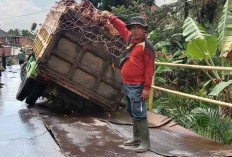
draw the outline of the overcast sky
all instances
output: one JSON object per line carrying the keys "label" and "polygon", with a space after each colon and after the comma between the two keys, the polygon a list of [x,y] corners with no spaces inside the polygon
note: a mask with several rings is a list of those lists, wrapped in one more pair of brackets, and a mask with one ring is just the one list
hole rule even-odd
{"label": "overcast sky", "polygon": [[[30,30],[32,23],[43,23],[48,13],[50,8],[59,0],[0,0],[0,29],[7,31],[10,29],[18,28],[21,29],[26,29]],[[174,0],[156,0],[156,3],[158,6],[172,2],[176,1]],[[75,1],[79,2],[82,0],[77,0]],[[23,16],[23,15],[27,15],[28,16]],[[21,17],[16,17],[19,16]]]}

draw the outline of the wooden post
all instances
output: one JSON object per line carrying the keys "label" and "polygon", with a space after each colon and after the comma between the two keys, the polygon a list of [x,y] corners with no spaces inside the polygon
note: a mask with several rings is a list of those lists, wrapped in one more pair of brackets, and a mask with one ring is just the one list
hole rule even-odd
{"label": "wooden post", "polygon": [[[154,88],[151,87],[150,92],[149,101],[148,105],[148,109],[151,113],[152,111],[153,102],[154,92]],[[155,80],[154,82],[155,78],[154,80],[155,76],[155,72],[152,78],[152,86],[156,85],[155,84]]]}

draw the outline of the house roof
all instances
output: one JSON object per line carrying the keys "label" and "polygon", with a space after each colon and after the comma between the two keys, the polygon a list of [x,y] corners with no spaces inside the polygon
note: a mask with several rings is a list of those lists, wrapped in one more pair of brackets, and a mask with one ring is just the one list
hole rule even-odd
{"label": "house roof", "polygon": [[22,37],[20,39],[19,37],[19,42],[20,42],[22,47],[31,46],[32,42],[32,40],[31,42],[28,38]]}
{"label": "house roof", "polygon": [[1,37],[0,40],[0,45],[6,45],[6,43]]}
{"label": "house roof", "polygon": [[0,29],[0,37],[8,37],[8,33]]}

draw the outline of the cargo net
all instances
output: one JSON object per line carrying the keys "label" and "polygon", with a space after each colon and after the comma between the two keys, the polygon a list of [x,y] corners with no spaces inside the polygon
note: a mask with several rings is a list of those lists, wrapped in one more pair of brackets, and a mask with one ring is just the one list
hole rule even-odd
{"label": "cargo net", "polygon": [[58,31],[78,29],[81,34],[79,45],[83,45],[89,42],[97,42],[102,43],[102,44],[107,52],[116,57],[120,57],[122,55],[123,51],[125,48],[125,44],[122,40],[122,38],[119,34],[118,32],[113,26],[108,19],[102,19],[100,15],[101,15],[101,11],[95,8],[93,4],[87,0],[82,1],[81,3],[77,3],[73,0],[64,0],[58,3],[58,5],[65,5],[68,9],[61,20],[61,24]]}

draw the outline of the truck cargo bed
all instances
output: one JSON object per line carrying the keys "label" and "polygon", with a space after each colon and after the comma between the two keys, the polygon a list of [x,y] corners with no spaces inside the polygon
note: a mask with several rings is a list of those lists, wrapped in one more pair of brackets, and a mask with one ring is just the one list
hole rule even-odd
{"label": "truck cargo bed", "polygon": [[[106,110],[115,110],[119,105],[123,97],[120,70],[118,66],[112,67],[112,64],[117,65],[119,60],[117,56],[119,56],[125,45],[120,36],[113,36],[100,27],[95,27],[89,26],[90,22],[72,9],[68,9],[65,13],[61,14],[56,7],[50,14],[45,22],[53,23],[52,28],[46,27],[42,27],[35,40],[33,47],[37,57],[37,71],[39,75],[46,77],[56,83],[87,99],[88,99],[101,106]],[[64,26],[63,20],[67,21],[71,19],[79,19],[75,21],[76,29],[58,29]],[[64,9],[60,12],[65,12]],[[59,12],[59,18],[57,16]],[[55,16],[57,18],[51,18]],[[52,30],[54,32],[48,32]]]}

